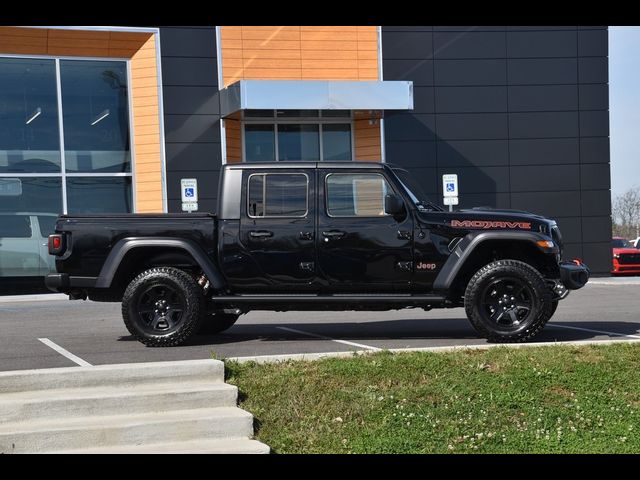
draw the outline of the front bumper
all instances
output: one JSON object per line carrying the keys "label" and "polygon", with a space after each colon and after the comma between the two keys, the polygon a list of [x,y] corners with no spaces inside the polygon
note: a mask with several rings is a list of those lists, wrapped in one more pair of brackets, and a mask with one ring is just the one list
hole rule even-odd
{"label": "front bumper", "polygon": [[590,272],[589,268],[584,264],[578,261],[571,262],[561,262],[559,266],[561,283],[569,290],[574,290],[582,288],[589,280]]}
{"label": "front bumper", "polygon": [[53,274],[48,274],[45,278],[45,285],[50,290],[61,293],[70,293],[71,291],[86,288],[94,288],[97,280],[97,277],[90,277],[70,276],[65,273],[55,273]]}
{"label": "front bumper", "polygon": [[613,269],[611,273],[614,274],[630,273],[631,274],[636,273],[636,274],[640,273],[640,264],[620,264],[617,258],[613,258]]}

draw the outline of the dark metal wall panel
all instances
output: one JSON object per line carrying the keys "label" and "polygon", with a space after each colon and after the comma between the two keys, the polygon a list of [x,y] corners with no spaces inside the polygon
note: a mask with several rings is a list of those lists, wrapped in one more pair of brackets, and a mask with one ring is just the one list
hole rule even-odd
{"label": "dark metal wall panel", "polygon": [[385,80],[413,80],[416,89],[414,111],[401,113],[385,112],[386,160],[407,167],[426,183],[426,189],[440,197],[440,174],[458,172],[461,192],[460,207],[483,205],[527,210],[556,218],[564,232],[568,255],[583,258],[597,274],[610,270],[611,252],[605,245],[611,234],[611,223],[608,99],[608,32],[606,27],[547,26],[469,27],[382,27],[383,76]]}
{"label": "dark metal wall panel", "polygon": [[580,163],[580,151],[578,138],[558,138],[542,139],[539,138],[535,139],[513,139],[509,140],[509,157],[511,165],[524,165],[535,166],[561,164],[575,164]]}
{"label": "dark metal wall panel", "polygon": [[199,190],[199,211],[216,211],[218,180],[222,157],[220,131],[216,35],[215,27],[161,27],[160,32],[163,87],[167,192],[169,212],[181,212],[180,178],[197,178]]}
{"label": "dark metal wall panel", "polygon": [[[507,80],[507,63],[505,59],[466,59],[464,60],[436,60],[433,65],[436,67],[433,73],[436,86],[480,86],[505,85]],[[383,55],[384,74],[386,79],[395,79],[391,77],[387,78],[387,61]]]}

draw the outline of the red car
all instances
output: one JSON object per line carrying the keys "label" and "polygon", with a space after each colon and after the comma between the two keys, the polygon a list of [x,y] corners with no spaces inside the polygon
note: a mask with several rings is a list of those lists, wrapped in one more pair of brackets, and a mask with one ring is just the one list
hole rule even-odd
{"label": "red car", "polygon": [[640,274],[640,249],[634,248],[631,242],[621,237],[613,237],[612,241],[613,255],[613,267],[612,274],[620,274],[627,273]]}

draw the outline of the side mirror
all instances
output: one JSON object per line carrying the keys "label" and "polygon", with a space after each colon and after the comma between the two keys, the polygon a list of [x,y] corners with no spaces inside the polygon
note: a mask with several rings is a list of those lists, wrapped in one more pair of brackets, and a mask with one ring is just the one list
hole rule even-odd
{"label": "side mirror", "polygon": [[398,195],[394,194],[386,194],[385,197],[385,204],[384,202],[385,213],[392,215],[396,215],[400,214],[403,210],[404,205],[402,199]]}

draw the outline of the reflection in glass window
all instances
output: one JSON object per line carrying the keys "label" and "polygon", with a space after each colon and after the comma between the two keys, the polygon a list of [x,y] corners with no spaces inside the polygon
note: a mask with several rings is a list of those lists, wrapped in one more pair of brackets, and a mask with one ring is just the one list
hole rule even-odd
{"label": "reflection in glass window", "polygon": [[37,217],[41,235],[44,238],[49,238],[47,237],[55,232],[55,226],[57,219],[57,215],[38,215]]}
{"label": "reflection in glass window", "polygon": [[280,117],[299,117],[297,118],[306,117],[319,117],[319,110],[277,110],[277,116]]}
{"label": "reflection in glass window", "polygon": [[386,181],[381,175],[375,174],[332,174],[326,177],[327,211],[329,215],[336,217],[349,216],[363,216],[367,217],[387,215],[384,209],[384,196],[391,190]]}
{"label": "reflection in glass window", "polygon": [[349,110],[322,110],[321,115],[322,113],[322,117],[351,117],[351,111]]}
{"label": "reflection in glass window", "polygon": [[0,215],[0,238],[30,238],[32,235],[31,221],[29,215]]}
{"label": "reflection in glass window", "polygon": [[132,212],[131,177],[67,177],[67,208],[69,213],[127,213]]}
{"label": "reflection in glass window", "polygon": [[47,173],[60,172],[60,155],[55,65],[55,60],[41,59],[0,58],[0,172],[9,173]]}
{"label": "reflection in glass window", "polygon": [[278,124],[278,160],[285,161],[320,161],[319,136],[319,125],[315,124]]}
{"label": "reflection in glass window", "polygon": [[127,74],[125,61],[114,61],[60,60],[60,66],[66,169],[70,172],[131,172]]}
{"label": "reflection in glass window", "polygon": [[245,125],[245,158],[247,162],[275,161],[275,146],[274,125],[250,125]]}
{"label": "reflection in glass window", "polygon": [[351,128],[349,124],[325,124],[322,126],[323,156],[323,160],[328,161],[350,161],[352,158],[351,143]]}
{"label": "reflection in glass window", "polygon": [[30,177],[25,177],[11,178],[5,177],[0,179],[0,212],[45,213],[50,213],[61,214],[63,210],[62,201],[62,182],[61,178],[56,178],[46,177],[42,178]]}
{"label": "reflection in glass window", "polygon": [[255,118],[274,117],[275,112],[274,110],[266,109],[249,109],[243,111],[243,115],[248,118],[250,117]]}
{"label": "reflection in glass window", "polygon": [[248,215],[252,217],[304,217],[307,212],[308,185],[307,176],[302,174],[256,174],[249,177]]}

